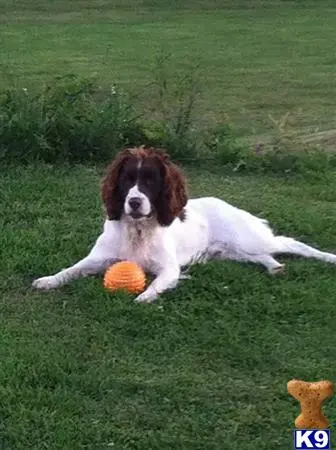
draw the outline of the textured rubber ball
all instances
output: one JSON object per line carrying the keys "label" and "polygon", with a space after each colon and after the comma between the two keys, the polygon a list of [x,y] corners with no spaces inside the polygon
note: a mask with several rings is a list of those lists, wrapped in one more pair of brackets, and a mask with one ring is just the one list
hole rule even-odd
{"label": "textured rubber ball", "polygon": [[105,273],[104,280],[104,288],[110,291],[122,290],[126,290],[130,293],[140,293],[144,290],[146,281],[146,277],[144,271],[135,262],[129,261],[121,261],[110,266]]}

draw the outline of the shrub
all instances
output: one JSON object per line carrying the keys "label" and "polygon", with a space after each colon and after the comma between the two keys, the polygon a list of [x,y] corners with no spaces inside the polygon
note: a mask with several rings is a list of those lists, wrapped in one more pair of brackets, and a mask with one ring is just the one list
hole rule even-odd
{"label": "shrub", "polygon": [[239,138],[236,131],[234,129],[231,124],[222,124],[205,133],[204,144],[210,154],[208,155],[213,157],[216,163],[220,163],[222,165],[230,165],[234,166],[241,161],[244,147],[242,143],[239,143]]}
{"label": "shrub", "polygon": [[152,113],[154,117],[144,123],[145,133],[152,145],[157,145],[166,148],[172,157],[180,161],[189,162],[193,162],[199,160],[201,151],[202,142],[202,131],[198,131],[199,127],[196,125],[194,115],[197,108],[197,102],[200,92],[200,85],[197,67],[194,68],[187,73],[169,75],[169,69],[171,66],[171,53],[162,52],[157,56],[154,68],[152,72],[153,83],[151,83],[151,96],[155,103]]}
{"label": "shrub", "polygon": [[133,108],[126,95],[114,86],[108,91],[103,92],[89,80],[83,80],[72,76],[57,80],[55,84],[45,86],[39,93],[32,93],[25,90],[7,90],[0,95],[0,158],[7,161],[15,161],[28,162],[34,160],[41,160],[48,162],[70,161],[68,162],[104,161],[111,158],[120,148],[130,145],[135,145],[143,143],[145,136],[142,131]]}
{"label": "shrub", "polygon": [[[39,160],[49,163],[65,162],[108,162],[121,149],[128,146],[149,145],[166,148],[174,160],[186,163],[196,163],[213,170],[254,171],[285,174],[292,173],[307,173],[314,176],[325,173],[327,169],[336,167],[336,153],[323,151],[314,144],[314,136],[310,135],[300,142],[284,130],[288,114],[276,123],[279,133],[266,147],[261,144],[254,147],[242,141],[232,125],[225,123],[206,130],[201,128],[194,118],[199,84],[193,71],[191,76],[178,76],[173,83],[169,78],[164,65],[168,58],[158,60],[153,85],[155,89],[152,96],[157,106],[151,113],[151,118],[137,115],[134,106],[125,92],[114,85],[105,91],[90,80],[70,76],[57,79],[53,84],[45,86],[36,94],[25,89],[11,89],[0,93],[0,161],[28,163]],[[325,136],[319,132],[318,138]]]}

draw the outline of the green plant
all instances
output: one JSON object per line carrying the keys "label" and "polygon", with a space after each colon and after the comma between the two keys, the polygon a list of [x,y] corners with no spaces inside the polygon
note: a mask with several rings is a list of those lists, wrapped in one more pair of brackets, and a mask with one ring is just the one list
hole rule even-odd
{"label": "green plant", "polygon": [[5,162],[18,162],[27,163],[38,160],[50,163],[63,162],[98,162],[105,163],[113,158],[118,150],[128,146],[149,145],[165,148],[176,161],[187,163],[195,163],[221,170],[226,167],[235,171],[257,171],[287,174],[299,173],[317,176],[336,166],[336,153],[324,151],[323,145],[319,143],[324,136],[330,139],[331,133],[324,134],[318,133],[318,145],[314,140],[314,135],[310,134],[299,139],[296,134],[286,131],[288,113],[279,121],[271,120],[276,124],[277,134],[266,144],[260,143],[255,146],[246,143],[231,124],[226,122],[209,129],[202,128],[195,118],[196,102],[199,93],[197,80],[193,73],[171,79],[167,67],[167,57],[157,60],[154,85],[157,108],[150,117],[137,114],[129,96],[116,85],[104,89],[89,79],[83,79],[72,75],[55,79],[54,83],[43,86],[39,92],[32,92],[26,89],[11,89],[0,93],[0,161]]}
{"label": "green plant", "polygon": [[235,165],[242,159],[243,144],[239,142],[237,133],[231,124],[225,123],[219,125],[205,133],[204,144],[208,151],[215,161],[223,165]]}
{"label": "green plant", "polygon": [[40,92],[35,93],[25,90],[7,90],[0,96],[0,156],[3,160],[27,162],[34,160],[42,160],[47,162],[68,161],[73,162],[96,161],[105,161],[110,159],[121,147],[143,143],[144,136],[138,123],[138,119],[127,96],[115,86],[103,92],[92,80],[83,79],[73,76],[56,79],[54,84],[44,86]]}
{"label": "green plant", "polygon": [[184,73],[171,76],[170,71],[172,54],[162,51],[157,56],[155,62],[155,66],[152,72],[153,76],[153,95],[156,100],[156,106],[154,109],[155,118],[146,122],[145,131],[147,137],[155,145],[159,145],[165,147],[173,157],[181,161],[194,161],[199,159],[199,155],[201,138],[195,122],[195,112],[200,91],[200,86],[199,75],[197,66]]}

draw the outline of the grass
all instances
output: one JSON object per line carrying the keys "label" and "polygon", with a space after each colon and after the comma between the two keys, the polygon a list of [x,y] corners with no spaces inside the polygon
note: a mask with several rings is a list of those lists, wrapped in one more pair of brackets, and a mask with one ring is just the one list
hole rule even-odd
{"label": "grass", "polygon": [[[82,279],[54,292],[40,293],[30,289],[32,279],[58,270],[85,256],[102,228],[103,212],[98,193],[102,169],[93,166],[37,165],[1,167],[0,175],[0,448],[14,450],[104,450],[113,449],[160,450],[172,449],[233,450],[284,450],[292,447],[292,428],[300,407],[286,392],[286,383],[291,378],[336,380],[335,308],[335,268],[317,261],[287,258],[287,274],[272,279],[259,266],[229,262],[192,267],[192,277],[152,306],[135,305],[131,296],[106,294],[99,278]],[[47,2],[28,0],[19,2],[0,0],[0,86],[34,90],[55,77],[72,73],[85,78],[95,76],[103,86],[118,83],[132,94],[137,110],[154,117],[158,100],[150,83],[157,53],[172,52],[172,59],[166,75],[173,79],[198,65],[203,95],[196,107],[199,127],[233,121],[241,135],[255,143],[280,135],[278,124],[288,111],[287,127],[294,133],[306,134],[335,129],[334,98],[334,44],[336,9],[333,1],[237,0],[182,1],[142,0]],[[336,182],[334,171],[314,178],[278,177],[224,173],[219,166],[216,174],[199,169],[188,171],[192,195],[216,195],[270,220],[276,231],[293,236],[321,248],[334,251]],[[335,431],[335,397],[324,406]]]}
{"label": "grass", "polygon": [[171,2],[138,0],[113,2],[102,1],[50,2],[46,3],[39,0],[10,3],[2,0],[0,4],[0,42],[2,50],[0,57],[1,86],[17,86],[32,88],[54,77],[74,73],[85,77],[95,75],[103,84],[117,82],[136,93],[138,108],[150,113],[157,103],[148,84],[152,79],[151,70],[154,66],[155,56],[162,50],[173,53],[170,75],[192,69],[197,60],[199,76],[203,81],[202,96],[198,108],[201,125],[231,119],[239,128],[241,133],[255,140],[263,139],[277,131],[268,114],[278,120],[289,110],[292,114],[289,127],[306,132],[316,129],[335,129],[334,103],[333,99],[335,62],[334,53],[334,36],[336,9],[332,1],[322,0],[318,2],[308,1],[218,1],[196,2],[177,0]]}
{"label": "grass", "polygon": [[[288,272],[283,276],[271,278],[259,266],[229,262],[192,267],[192,279],[182,282],[176,290],[166,294],[153,306],[135,305],[131,296],[104,293],[100,277],[79,280],[57,291],[41,293],[30,290],[32,278],[56,271],[84,256],[101,230],[103,215],[98,193],[101,170],[92,167],[60,168],[39,165],[27,168],[13,167],[1,175],[0,188],[3,195],[0,276],[0,340],[1,344],[0,395],[1,432],[5,449],[143,449],[291,449],[293,422],[298,413],[298,405],[286,392],[286,381],[296,377],[308,380],[335,379],[335,267],[316,261],[285,258]],[[335,219],[331,206],[336,199],[335,178],[310,182],[291,178],[222,176],[192,171],[188,174],[193,195],[216,195],[269,219],[277,231],[297,237],[321,248],[333,250]],[[335,399],[326,403],[326,415],[334,422]]]}

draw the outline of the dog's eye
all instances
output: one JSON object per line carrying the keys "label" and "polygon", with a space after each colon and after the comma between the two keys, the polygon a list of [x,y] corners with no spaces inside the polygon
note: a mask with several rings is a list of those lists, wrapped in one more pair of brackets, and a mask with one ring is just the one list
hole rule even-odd
{"label": "dog's eye", "polygon": [[145,184],[147,185],[151,185],[155,183],[156,181],[156,174],[151,171],[149,171],[144,174],[144,178],[143,179]]}
{"label": "dog's eye", "polygon": [[130,184],[135,184],[137,180],[137,177],[135,173],[133,172],[129,172],[125,175],[124,180],[124,182],[126,182]]}
{"label": "dog's eye", "polygon": [[155,184],[155,178],[153,177],[147,177],[145,180],[145,184],[147,185],[151,185]]}

